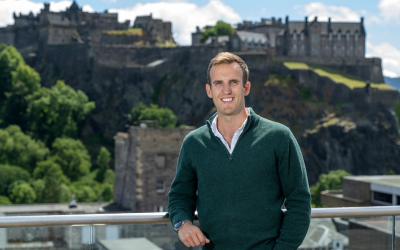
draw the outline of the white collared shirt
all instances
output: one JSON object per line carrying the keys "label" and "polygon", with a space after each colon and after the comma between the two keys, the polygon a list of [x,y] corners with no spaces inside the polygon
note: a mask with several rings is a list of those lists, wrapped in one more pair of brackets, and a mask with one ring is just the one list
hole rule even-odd
{"label": "white collared shirt", "polygon": [[240,128],[234,133],[231,143],[231,147],[229,147],[229,145],[224,138],[217,128],[217,121],[218,113],[211,124],[212,133],[213,131],[214,135],[218,137],[224,145],[230,154],[232,154],[233,151],[241,134],[243,131],[247,121],[247,116],[246,119]]}

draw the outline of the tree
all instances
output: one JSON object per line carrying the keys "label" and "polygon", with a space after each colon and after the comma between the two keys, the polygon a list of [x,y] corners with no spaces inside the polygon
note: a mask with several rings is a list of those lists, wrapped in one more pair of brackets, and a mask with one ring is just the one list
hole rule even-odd
{"label": "tree", "polygon": [[231,27],[231,25],[220,20],[216,24],[212,29],[207,30],[202,33],[200,40],[201,43],[205,43],[208,38],[211,37],[218,35],[219,36],[226,35],[230,35],[235,33],[235,29]]}
{"label": "tree", "polygon": [[11,72],[15,71],[20,65],[24,65],[25,62],[20,53],[13,46],[9,46],[5,44],[0,44],[0,104],[3,104],[6,98],[5,93],[10,92],[12,87],[12,76]]}
{"label": "tree", "polygon": [[81,177],[89,173],[91,166],[90,157],[86,149],[80,140],[76,140],[69,138],[57,138],[52,145],[51,153],[53,161],[58,164],[61,168],[63,173],[72,181],[77,181]]}
{"label": "tree", "polygon": [[97,157],[97,164],[99,167],[97,174],[95,179],[99,182],[103,182],[105,175],[107,169],[109,164],[111,154],[109,152],[105,147],[101,147],[99,153]]}
{"label": "tree", "polygon": [[[143,106],[143,104],[139,104],[139,108],[137,107],[133,108],[131,112],[131,116],[129,119],[131,123],[141,120],[154,120],[158,121],[158,125],[161,127],[174,127],[176,126],[177,118],[175,114],[168,108],[159,108],[158,105],[152,104],[148,107],[147,106]],[[139,115],[137,114],[140,113]]]}
{"label": "tree", "polygon": [[0,163],[22,167],[31,173],[35,167],[37,162],[44,160],[49,153],[49,150],[45,147],[44,143],[38,140],[34,140],[29,136],[24,134],[18,126],[14,125],[11,125],[4,129],[0,129]]}
{"label": "tree", "polygon": [[312,205],[313,203],[316,207],[320,207],[322,206],[320,196],[321,191],[336,189],[342,189],[343,185],[343,177],[346,176],[351,176],[351,174],[343,170],[338,169],[340,170],[333,170],[331,171],[327,174],[322,174],[319,176],[319,180],[315,185],[310,187],[310,190],[312,198]]}
{"label": "tree", "polygon": [[86,115],[95,108],[94,102],[89,102],[87,96],[80,90],[76,91],[67,85],[62,81],[57,81],[57,83],[50,89],[43,87],[37,91],[30,97],[30,101],[27,109],[28,125],[28,129],[34,133],[49,145],[58,137],[66,137],[77,138],[84,121]]}
{"label": "tree", "polygon": [[17,204],[29,204],[34,203],[36,199],[36,195],[33,189],[28,183],[24,182],[17,182],[14,186],[13,184],[10,190],[10,194],[9,196],[12,203]]}
{"label": "tree", "polygon": [[12,84],[10,92],[6,94],[7,98],[6,103],[4,118],[5,124],[15,124],[21,126],[25,131],[27,123],[27,110],[28,104],[33,93],[41,87],[39,74],[33,69],[27,65],[21,63],[16,70],[12,72]]}
{"label": "tree", "polygon": [[77,202],[95,202],[100,198],[102,189],[101,191],[100,185],[98,182],[94,181],[80,181],[72,183],[71,188],[72,193],[75,194]]}
{"label": "tree", "polygon": [[0,196],[0,205],[7,205],[12,204],[8,197],[4,196]]}
{"label": "tree", "polygon": [[16,181],[20,180],[25,182],[29,180],[30,178],[30,174],[25,170],[20,167],[5,165],[0,165],[0,195],[3,196],[8,196],[8,187],[13,183]]}
{"label": "tree", "polygon": [[107,169],[107,170],[104,175],[104,179],[103,183],[108,184],[114,185],[115,181],[115,174],[113,170],[111,169]]}

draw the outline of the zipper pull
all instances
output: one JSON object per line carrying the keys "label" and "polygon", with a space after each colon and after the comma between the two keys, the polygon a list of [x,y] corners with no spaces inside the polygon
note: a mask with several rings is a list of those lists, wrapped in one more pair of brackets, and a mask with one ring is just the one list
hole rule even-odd
{"label": "zipper pull", "polygon": [[230,154],[229,162],[230,161],[232,161],[232,155]]}

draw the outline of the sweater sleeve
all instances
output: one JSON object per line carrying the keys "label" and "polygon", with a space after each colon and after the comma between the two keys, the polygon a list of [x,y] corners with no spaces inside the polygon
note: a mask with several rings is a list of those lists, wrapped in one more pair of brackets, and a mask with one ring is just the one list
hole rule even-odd
{"label": "sweater sleeve", "polygon": [[169,218],[173,226],[178,220],[190,220],[193,224],[194,215],[196,208],[197,194],[196,196],[197,186],[197,176],[195,171],[192,166],[191,161],[187,156],[188,150],[187,140],[185,139],[182,145],[179,156],[176,171],[176,175],[171,185],[171,189],[168,196],[168,208]]}
{"label": "sweater sleeve", "polygon": [[274,250],[295,250],[301,245],[307,233],[310,221],[311,209],[311,199],[305,166],[301,151],[297,141],[289,129],[284,132],[285,137],[281,139],[280,147],[276,149],[276,154],[278,162],[278,171],[282,189],[285,199],[286,199],[285,204],[287,210],[284,214],[282,225],[280,231],[280,235],[276,240]]}

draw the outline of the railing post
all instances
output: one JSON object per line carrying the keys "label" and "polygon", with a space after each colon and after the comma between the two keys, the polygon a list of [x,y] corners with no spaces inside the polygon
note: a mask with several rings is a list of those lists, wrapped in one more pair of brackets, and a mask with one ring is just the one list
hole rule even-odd
{"label": "railing post", "polygon": [[94,225],[90,224],[90,243],[89,241],[90,245],[90,250],[93,250],[93,226]]}
{"label": "railing post", "polygon": [[396,233],[396,229],[395,231],[396,227],[395,223],[396,221],[396,216],[394,215],[392,216],[393,220],[392,235],[392,250],[395,250]]}

